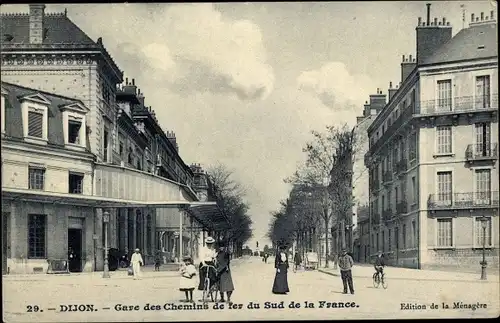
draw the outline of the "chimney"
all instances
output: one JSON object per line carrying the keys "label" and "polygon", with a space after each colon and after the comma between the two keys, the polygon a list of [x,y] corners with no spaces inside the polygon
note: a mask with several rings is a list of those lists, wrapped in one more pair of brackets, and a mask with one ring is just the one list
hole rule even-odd
{"label": "chimney", "polygon": [[[409,58],[405,60],[405,56],[403,54],[403,58],[401,64],[401,82],[404,82],[408,76],[409,76],[416,66],[416,62],[415,58],[412,57],[412,55],[409,55]],[[389,94],[389,101],[391,96]]]}
{"label": "chimney", "polygon": [[393,96],[394,96],[398,89],[397,88],[393,88],[392,83],[391,81],[389,84],[388,94],[388,98],[389,102],[390,102]]}
{"label": "chimney", "polygon": [[370,115],[371,108],[370,107],[370,103],[369,105],[368,101],[365,101],[363,113],[363,117],[364,115],[365,117]]}
{"label": "chimney", "polygon": [[44,12],[45,8],[45,4],[29,4],[29,42],[32,44],[42,44],[44,37],[44,22],[45,14]]}
{"label": "chimney", "polygon": [[133,78],[131,83],[129,83],[129,80],[127,76],[125,86],[123,87],[123,91],[124,93],[136,95],[137,93],[137,88],[135,85],[135,81]]}
{"label": "chimney", "polygon": [[425,25],[418,25],[416,28],[416,42],[417,56],[416,63],[421,64],[446,42],[452,38],[452,28],[448,23],[444,24],[447,18],[443,18],[443,24],[437,24],[437,17],[432,24],[430,20],[430,10],[431,4],[427,4],[427,21]]}
{"label": "chimney", "polygon": [[167,134],[167,139],[173,144],[177,152],[178,152],[178,146],[176,140],[176,136],[174,132],[172,131],[167,131],[166,136]]}
{"label": "chimney", "polygon": [[145,107],[145,98],[143,94],[143,92],[142,94],[139,88],[138,91],[137,97],[140,103],[139,108],[140,109],[144,109]]}
{"label": "chimney", "polygon": [[375,93],[369,96],[370,100],[369,102],[370,110],[374,110],[375,109],[377,114],[381,111],[386,104],[386,95],[381,92],[379,88],[378,87],[376,95]]}

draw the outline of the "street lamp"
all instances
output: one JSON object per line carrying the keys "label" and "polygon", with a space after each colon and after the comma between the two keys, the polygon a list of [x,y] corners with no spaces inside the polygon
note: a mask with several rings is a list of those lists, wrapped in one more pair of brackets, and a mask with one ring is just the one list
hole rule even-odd
{"label": "street lamp", "polygon": [[105,250],[104,259],[104,263],[103,278],[110,278],[109,270],[108,255],[108,224],[110,219],[110,215],[109,212],[105,211],[106,212],[103,212],[104,235],[105,241],[104,252]]}
{"label": "street lamp", "polygon": [[481,266],[481,280],[486,280],[486,271],[487,263],[485,258],[486,234],[486,230],[488,223],[488,218],[484,216],[483,215],[480,219],[483,232],[483,244],[482,257],[482,261],[480,262]]}

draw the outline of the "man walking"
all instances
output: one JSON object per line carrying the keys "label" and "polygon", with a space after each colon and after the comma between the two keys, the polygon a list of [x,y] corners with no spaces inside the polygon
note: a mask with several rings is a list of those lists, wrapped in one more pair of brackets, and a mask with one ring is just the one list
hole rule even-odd
{"label": "man walking", "polygon": [[136,248],[134,253],[131,258],[131,262],[133,271],[134,280],[139,279],[140,279],[141,275],[141,271],[140,267],[144,264],[142,257],[138,248]]}
{"label": "man walking", "polygon": [[352,271],[351,271],[353,264],[353,260],[351,256],[347,254],[347,252],[344,248],[341,255],[338,260],[338,264],[340,269],[341,276],[343,284],[343,293],[347,295],[348,289],[349,286],[350,294],[354,294],[353,282],[352,275]]}

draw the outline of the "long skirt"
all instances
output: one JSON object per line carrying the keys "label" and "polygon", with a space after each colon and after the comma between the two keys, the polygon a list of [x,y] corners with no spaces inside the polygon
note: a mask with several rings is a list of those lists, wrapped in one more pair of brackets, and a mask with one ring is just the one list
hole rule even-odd
{"label": "long skirt", "polygon": [[229,292],[234,291],[234,287],[231,274],[231,273],[230,269],[229,271],[223,271],[223,272],[219,274],[218,281],[219,279],[219,284],[218,288],[220,292]]}
{"label": "long skirt", "polygon": [[276,272],[276,276],[275,277],[273,286],[272,291],[275,294],[284,294],[288,292],[289,292],[289,288],[287,278],[287,268],[286,264],[283,264],[278,266],[279,272]]}
{"label": "long skirt", "polygon": [[[216,284],[216,270],[213,268],[203,267],[202,263],[200,263],[199,270],[199,283],[198,290],[204,290],[206,286],[205,285],[205,278],[207,274],[207,270],[208,272],[208,276],[210,280],[210,286],[207,287],[210,288],[215,284]],[[214,266],[214,262],[206,262],[206,265]]]}

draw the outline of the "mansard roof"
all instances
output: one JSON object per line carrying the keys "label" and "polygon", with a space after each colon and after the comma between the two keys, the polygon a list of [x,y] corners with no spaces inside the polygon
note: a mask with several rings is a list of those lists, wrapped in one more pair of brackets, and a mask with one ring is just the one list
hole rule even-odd
{"label": "mansard roof", "polygon": [[[62,115],[63,109],[60,107],[76,106],[87,109],[83,103],[79,100],[39,90],[1,81],[2,94],[6,96],[5,107],[5,127],[6,137],[17,139],[23,139],[23,128],[21,104],[24,100],[31,100],[35,98],[38,104],[45,104],[48,108],[48,145],[59,146],[64,147],[63,119]],[[42,97],[46,101],[43,103]]]}

